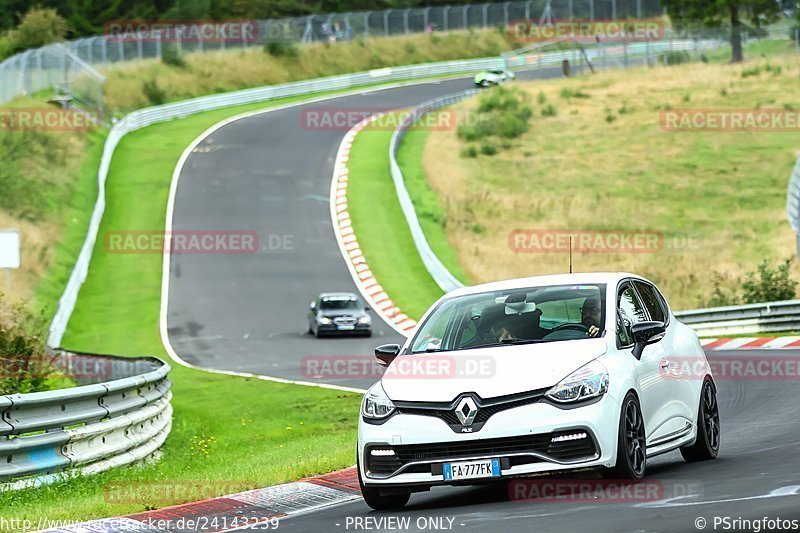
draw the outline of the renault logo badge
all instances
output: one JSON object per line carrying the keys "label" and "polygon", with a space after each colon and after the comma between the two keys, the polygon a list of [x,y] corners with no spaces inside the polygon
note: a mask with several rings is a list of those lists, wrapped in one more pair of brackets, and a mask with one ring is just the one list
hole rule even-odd
{"label": "renault logo badge", "polygon": [[462,426],[466,427],[471,426],[478,412],[477,406],[474,400],[470,397],[464,397],[458,404],[455,410],[455,412]]}

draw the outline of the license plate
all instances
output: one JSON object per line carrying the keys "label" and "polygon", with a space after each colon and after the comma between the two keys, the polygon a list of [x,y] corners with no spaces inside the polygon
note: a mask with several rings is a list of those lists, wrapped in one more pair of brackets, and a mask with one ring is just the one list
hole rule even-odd
{"label": "license plate", "polygon": [[483,478],[500,477],[501,473],[500,459],[488,459],[484,460],[452,463],[445,463],[443,466],[444,480],[453,480]]}
{"label": "license plate", "polygon": [[354,330],[356,326],[352,325],[339,325],[338,324],[337,329],[342,330]]}

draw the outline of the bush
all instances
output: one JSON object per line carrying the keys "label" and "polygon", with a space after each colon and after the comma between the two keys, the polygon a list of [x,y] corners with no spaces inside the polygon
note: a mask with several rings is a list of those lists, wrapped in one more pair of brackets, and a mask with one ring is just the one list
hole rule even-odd
{"label": "bush", "polygon": [[471,158],[476,158],[478,155],[478,150],[475,145],[471,144],[470,145],[466,147],[461,151],[461,155],[462,157]]}
{"label": "bush", "polygon": [[68,29],[66,21],[52,8],[32,7],[23,17],[17,27],[7,33],[8,44],[12,54],[13,53],[65,40]]}
{"label": "bush", "polygon": [[541,113],[543,117],[553,117],[557,115],[557,111],[555,107],[551,104],[547,104],[546,106],[542,108]]}
{"label": "bush", "polygon": [[749,69],[746,69],[742,71],[741,76],[743,78],[753,77],[758,76],[761,72],[761,68],[760,66],[756,66]]}
{"label": "bush", "polygon": [[166,65],[178,68],[186,68],[187,64],[184,58],[175,45],[169,43],[162,46],[161,57],[161,61]]}
{"label": "bush", "polygon": [[488,140],[481,143],[480,150],[481,154],[489,156],[497,154],[497,148],[495,144]]}
{"label": "bush", "polygon": [[46,324],[42,317],[35,318],[26,312],[22,306],[7,307],[0,298],[0,394],[27,393],[49,390],[62,384],[60,374],[53,365],[54,357],[47,354],[42,337]]}
{"label": "bush", "polygon": [[299,50],[295,44],[293,43],[282,41],[270,41],[265,46],[265,51],[275,57],[280,57],[295,58],[299,56]]}
{"label": "bush", "polygon": [[560,96],[564,99],[568,99],[575,98],[588,99],[592,97],[587,93],[583,92],[579,90],[574,90],[567,88],[561,89]]}
{"label": "bush", "polygon": [[160,87],[155,79],[143,82],[143,93],[150,103],[154,105],[159,105],[166,102],[166,92]]}
{"label": "bush", "polygon": [[756,273],[749,273],[742,285],[743,293],[743,299],[745,303],[758,303],[795,299],[797,282],[792,279],[789,272],[792,260],[788,259],[773,269],[766,259],[759,265]]}
{"label": "bush", "polygon": [[665,54],[663,57],[664,64],[669,66],[678,65],[690,62],[690,54],[686,51],[673,51]]}
{"label": "bush", "polygon": [[712,274],[713,291],[710,299],[706,302],[702,302],[700,306],[715,307],[738,305],[741,303],[741,299],[734,289],[724,287],[731,284],[728,279],[723,276],[720,273],[716,272]]}

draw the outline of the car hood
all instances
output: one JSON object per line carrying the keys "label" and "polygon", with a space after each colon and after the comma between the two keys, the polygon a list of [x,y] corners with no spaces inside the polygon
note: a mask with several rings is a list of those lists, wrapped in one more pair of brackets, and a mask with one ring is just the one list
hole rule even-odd
{"label": "car hood", "polygon": [[514,346],[509,346],[436,353],[398,356],[380,381],[390,399],[398,401],[431,402],[450,402],[463,392],[474,392],[484,399],[552,387],[573,372],[606,352],[607,348],[605,339],[583,339],[578,340]]}

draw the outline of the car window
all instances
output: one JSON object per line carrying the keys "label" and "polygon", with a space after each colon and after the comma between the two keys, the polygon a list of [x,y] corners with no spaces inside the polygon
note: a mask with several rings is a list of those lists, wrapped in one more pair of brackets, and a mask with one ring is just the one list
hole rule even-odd
{"label": "car window", "polygon": [[337,296],[333,297],[328,297],[322,298],[318,308],[325,310],[354,310],[363,308],[363,305],[358,298],[345,296]]}
{"label": "car window", "polygon": [[619,293],[617,305],[621,320],[622,332],[618,331],[618,335],[620,335],[620,343],[625,338],[629,340],[622,345],[631,344],[629,339],[633,339],[631,329],[633,325],[647,320],[645,310],[638,298],[632,286],[628,282],[622,286]]}
{"label": "car window", "polygon": [[473,348],[497,346],[513,343],[541,342],[586,339],[591,325],[604,330],[605,319],[604,315],[605,285],[560,285],[513,289],[460,296],[445,300],[420,325],[410,347],[411,353],[439,350],[461,350]]}
{"label": "car window", "polygon": [[634,284],[652,320],[666,322],[665,317],[665,312],[660,299],[657,295],[657,291],[653,286],[639,281],[635,281]]}

